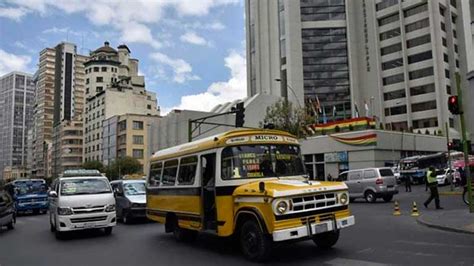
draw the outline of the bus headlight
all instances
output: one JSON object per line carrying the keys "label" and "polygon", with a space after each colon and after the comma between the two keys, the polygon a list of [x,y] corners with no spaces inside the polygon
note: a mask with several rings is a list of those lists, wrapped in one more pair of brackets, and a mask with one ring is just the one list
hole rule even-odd
{"label": "bus headlight", "polygon": [[275,213],[279,215],[283,214],[287,212],[289,208],[289,206],[288,202],[284,200],[279,200],[281,201],[277,201],[275,205],[274,204]]}
{"label": "bus headlight", "polygon": [[349,197],[347,193],[343,193],[339,194],[339,201],[342,205],[346,205],[349,201]]}

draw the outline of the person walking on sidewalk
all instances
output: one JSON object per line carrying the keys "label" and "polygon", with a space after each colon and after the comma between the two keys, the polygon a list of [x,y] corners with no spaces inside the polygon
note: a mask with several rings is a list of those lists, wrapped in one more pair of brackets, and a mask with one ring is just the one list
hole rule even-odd
{"label": "person walking on sidewalk", "polygon": [[435,168],[432,165],[427,172],[426,178],[427,182],[427,186],[429,187],[430,191],[430,196],[424,203],[425,208],[428,208],[428,206],[434,198],[435,201],[436,209],[444,209],[440,206],[440,202],[438,190],[438,183],[437,181]]}
{"label": "person walking on sidewalk", "polygon": [[405,186],[406,192],[412,192],[411,189],[411,176],[405,176]]}

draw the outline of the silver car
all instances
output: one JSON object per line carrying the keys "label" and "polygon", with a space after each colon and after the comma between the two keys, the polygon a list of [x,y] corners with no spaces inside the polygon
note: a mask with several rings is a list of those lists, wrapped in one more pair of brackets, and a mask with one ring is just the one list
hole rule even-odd
{"label": "silver car", "polygon": [[394,194],[398,193],[397,183],[393,171],[389,168],[367,168],[365,169],[351,170],[343,172],[339,175],[338,180],[345,182],[349,189],[350,200],[352,201],[358,198],[364,198],[367,202],[374,203],[378,198],[382,198],[386,202],[390,202],[392,199]]}

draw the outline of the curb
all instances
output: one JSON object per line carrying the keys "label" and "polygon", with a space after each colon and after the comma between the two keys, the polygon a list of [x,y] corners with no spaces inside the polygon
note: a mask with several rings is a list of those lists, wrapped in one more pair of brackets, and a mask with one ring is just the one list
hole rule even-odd
{"label": "curb", "polygon": [[445,192],[439,192],[439,195],[448,196],[462,196],[463,193],[462,192],[458,192],[454,191],[453,192],[449,191]]}
{"label": "curb", "polygon": [[445,226],[440,225],[424,221],[422,218],[423,218],[423,216],[419,216],[421,217],[417,218],[417,223],[428,227],[433,228],[440,230],[451,232],[467,234],[474,235],[474,232],[462,229]]}

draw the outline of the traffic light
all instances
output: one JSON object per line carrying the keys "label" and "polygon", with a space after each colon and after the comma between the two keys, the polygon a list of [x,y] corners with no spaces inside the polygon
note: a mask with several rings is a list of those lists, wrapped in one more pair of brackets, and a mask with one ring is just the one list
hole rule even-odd
{"label": "traffic light", "polygon": [[451,113],[455,115],[460,114],[461,114],[461,110],[458,99],[458,96],[450,96],[448,99],[448,108]]}
{"label": "traffic light", "polygon": [[236,117],[235,124],[236,127],[243,127],[245,122],[245,112],[244,103],[242,102],[238,103],[237,104],[235,110]]}
{"label": "traffic light", "polygon": [[453,142],[448,142],[447,146],[448,144],[448,149],[449,151],[454,150],[454,146]]}

